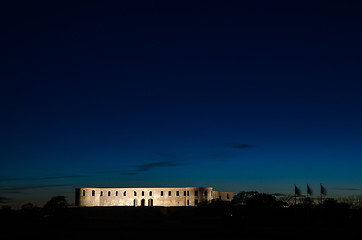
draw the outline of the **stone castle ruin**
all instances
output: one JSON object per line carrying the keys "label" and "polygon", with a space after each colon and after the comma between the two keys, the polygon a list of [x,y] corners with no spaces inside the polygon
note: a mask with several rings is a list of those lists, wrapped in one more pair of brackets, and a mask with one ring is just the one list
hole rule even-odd
{"label": "stone castle ruin", "polygon": [[164,207],[183,206],[196,206],[204,201],[208,203],[214,200],[231,201],[233,197],[233,192],[226,192],[214,191],[212,187],[183,187],[179,188],[76,188],[76,206],[86,207],[97,206],[160,206]]}

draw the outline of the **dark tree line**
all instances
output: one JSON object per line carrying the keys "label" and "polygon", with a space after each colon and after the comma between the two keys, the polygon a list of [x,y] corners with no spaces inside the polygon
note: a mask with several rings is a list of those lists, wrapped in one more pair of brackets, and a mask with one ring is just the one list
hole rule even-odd
{"label": "dark tree line", "polygon": [[[362,221],[362,209],[356,209],[345,203],[341,203],[333,199],[325,199],[316,205],[311,198],[305,198],[297,204],[294,204],[294,201],[287,201],[286,198],[277,198],[273,195],[254,191],[242,191],[235,195],[231,202],[227,202],[216,200],[209,203],[200,203],[198,208],[188,209],[181,210],[197,215],[233,217],[234,221],[246,221],[283,222],[287,222],[292,220],[303,221],[348,221],[356,219]],[[26,218],[39,218],[59,216],[67,212],[67,214],[77,211],[75,210],[67,211],[69,204],[64,196],[54,196],[41,208],[36,206],[31,203],[24,204],[19,211],[12,211],[9,207],[3,206],[0,212],[0,217],[5,217],[15,213]]]}
{"label": "dark tree line", "polygon": [[[28,217],[36,217],[47,216],[51,216],[58,213],[60,211],[64,209],[68,208],[69,204],[64,196],[57,196],[53,197],[41,208],[31,203],[27,203],[21,206],[19,213],[23,216]],[[0,214],[3,215],[10,215],[13,211],[10,206],[6,205],[3,205],[1,209]]]}
{"label": "dark tree line", "polygon": [[347,230],[359,231],[362,221],[362,209],[351,208],[348,204],[340,203],[333,199],[326,199],[321,203],[315,204],[310,198],[295,205],[293,200],[289,203],[283,198],[278,198],[274,195],[252,191],[248,192],[243,191],[236,194],[231,202],[227,201],[215,200],[210,203],[204,202],[195,207],[96,207],[86,208],[70,207],[64,196],[57,196],[52,198],[41,208],[29,203],[23,205],[18,212],[5,207],[0,210],[0,219],[4,223],[2,227],[9,232],[9,236],[14,237],[14,226],[20,230],[16,233],[22,238],[31,234],[45,235],[43,239],[55,238],[63,231],[69,235],[70,232],[79,239],[87,238],[92,239],[95,230],[99,231],[99,239],[105,233],[110,233],[113,239],[119,239],[120,234],[130,233],[132,237],[144,234],[149,238],[149,230],[153,229],[154,233],[159,230],[163,233],[168,229],[173,229],[179,232],[189,232],[197,231],[201,233],[218,231],[223,234],[230,233],[242,234],[247,239],[254,239],[256,233],[261,233],[261,239],[266,239],[283,234],[289,239],[297,232],[305,231],[306,236],[311,235],[311,231],[316,231],[325,237],[326,231],[330,231],[329,237],[334,237],[335,233],[345,226]]}

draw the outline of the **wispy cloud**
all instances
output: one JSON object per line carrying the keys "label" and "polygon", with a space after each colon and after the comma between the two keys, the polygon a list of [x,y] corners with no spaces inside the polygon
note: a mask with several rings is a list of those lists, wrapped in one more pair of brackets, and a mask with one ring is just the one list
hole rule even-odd
{"label": "wispy cloud", "polygon": [[173,154],[167,153],[169,152],[159,151],[155,151],[154,154],[155,154],[162,157],[170,159],[178,159],[178,156],[177,156]]}
{"label": "wispy cloud", "polygon": [[128,172],[121,175],[129,175],[127,176],[137,175],[137,173],[135,172]]}
{"label": "wispy cloud", "polygon": [[20,194],[24,192],[19,191],[1,191],[2,193],[9,194]]}
{"label": "wispy cloud", "polygon": [[4,203],[8,203],[13,201],[13,199],[5,197],[0,197],[0,204]]}
{"label": "wispy cloud", "polygon": [[287,194],[281,193],[273,193],[272,195],[277,197],[288,196]]}
{"label": "wispy cloud", "polygon": [[135,171],[125,173],[121,175],[135,175],[141,172],[149,171],[150,170],[155,168],[166,167],[171,167],[180,166],[184,165],[180,163],[180,162],[168,160],[169,161],[159,161],[150,163],[142,164],[135,165],[134,170]]}
{"label": "wispy cloud", "polygon": [[334,190],[347,191],[362,191],[362,189],[358,188],[333,188]]}
{"label": "wispy cloud", "polygon": [[236,145],[231,145],[231,148],[240,149],[244,149],[255,148],[256,146],[257,145],[247,144],[238,144]]}
{"label": "wispy cloud", "polygon": [[178,162],[174,161],[159,161],[157,162],[150,163],[144,164],[140,164],[136,166],[136,171],[140,172],[147,171],[154,168],[161,167],[168,167],[179,166],[183,165]]}
{"label": "wispy cloud", "polygon": [[32,180],[46,180],[57,179],[61,179],[76,178],[81,178],[85,176],[78,175],[74,175],[72,176],[57,176],[51,177],[53,176],[45,177],[41,177],[29,179]]}
{"label": "wispy cloud", "polygon": [[208,155],[208,157],[210,157],[214,159],[221,160],[229,159],[233,157],[236,154],[229,152],[210,152]]}
{"label": "wispy cloud", "polygon": [[248,149],[257,147],[257,146],[253,144],[243,143],[241,144],[222,144],[208,145],[209,148],[225,148],[242,149]]}
{"label": "wispy cloud", "polygon": [[25,181],[34,180],[34,181],[41,180],[48,180],[61,179],[76,178],[80,178],[85,176],[77,175],[72,175],[70,176],[53,176],[37,177],[33,177],[15,178],[0,178],[0,181],[22,181],[27,180]]}
{"label": "wispy cloud", "polygon": [[74,184],[45,184],[41,185],[26,185],[14,186],[2,188],[1,189],[2,192],[13,192],[31,190],[36,189],[51,188],[55,188],[69,186],[74,186]]}

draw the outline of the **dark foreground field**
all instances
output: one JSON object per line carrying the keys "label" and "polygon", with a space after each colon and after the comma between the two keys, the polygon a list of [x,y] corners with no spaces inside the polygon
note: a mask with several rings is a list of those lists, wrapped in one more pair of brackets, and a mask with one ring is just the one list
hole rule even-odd
{"label": "dark foreground field", "polygon": [[1,239],[100,239],[104,240],[119,239],[131,239],[148,238],[163,239],[180,238],[203,239],[207,238],[218,239],[236,238],[241,239],[268,239],[272,238],[285,239],[300,239],[313,238],[324,239],[328,238],[355,239],[362,236],[361,210],[342,212],[327,212],[304,209],[283,209],[262,211],[246,209],[241,206],[236,208],[218,207],[178,207],[172,208],[154,207],[150,208],[144,207],[137,207],[69,208],[60,210],[51,215],[45,215],[41,212],[4,211],[0,214],[2,222]]}

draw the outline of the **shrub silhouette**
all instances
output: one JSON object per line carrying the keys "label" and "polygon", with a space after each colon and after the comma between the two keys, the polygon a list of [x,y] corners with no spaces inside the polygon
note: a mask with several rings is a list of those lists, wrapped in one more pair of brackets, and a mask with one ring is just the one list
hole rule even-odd
{"label": "shrub silhouette", "polygon": [[43,208],[45,213],[48,214],[54,214],[60,210],[60,209],[64,209],[68,207],[68,205],[69,205],[64,196],[57,196],[53,197],[45,204]]}
{"label": "shrub silhouette", "polygon": [[276,200],[275,196],[273,196],[269,194],[262,193],[258,193],[247,200],[246,205],[254,209],[268,209],[277,207],[281,207],[283,205],[282,202]]}
{"label": "shrub silhouette", "polygon": [[235,195],[232,201],[234,204],[239,205],[246,205],[249,199],[250,199],[256,195],[260,194],[259,193],[255,191],[242,191]]}
{"label": "shrub silhouette", "polygon": [[303,199],[302,204],[309,206],[312,206],[314,203],[313,199],[309,198],[311,197],[307,197]]}

